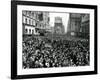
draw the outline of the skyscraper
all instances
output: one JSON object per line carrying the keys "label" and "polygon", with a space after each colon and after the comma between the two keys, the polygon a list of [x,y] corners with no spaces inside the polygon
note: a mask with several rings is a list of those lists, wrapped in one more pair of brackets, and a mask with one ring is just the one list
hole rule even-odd
{"label": "skyscraper", "polygon": [[67,28],[68,31],[67,32],[72,36],[77,36],[80,31],[81,23],[81,14],[77,13],[70,13],[68,25],[68,30]]}
{"label": "skyscraper", "polygon": [[54,33],[57,34],[64,34],[65,30],[64,32],[64,26],[62,22],[62,18],[60,17],[55,17],[54,29]]}
{"label": "skyscraper", "polygon": [[90,30],[89,32],[90,27],[89,29],[90,25],[90,18],[89,14],[82,14],[81,27],[80,31],[82,34],[82,36],[88,38],[89,36],[89,34]]}

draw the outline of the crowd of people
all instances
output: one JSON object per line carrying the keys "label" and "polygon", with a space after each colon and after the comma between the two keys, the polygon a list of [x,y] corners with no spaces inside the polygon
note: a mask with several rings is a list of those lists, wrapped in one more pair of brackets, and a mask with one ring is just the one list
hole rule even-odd
{"label": "crowd of people", "polygon": [[38,37],[25,37],[23,40],[22,47],[23,45],[23,51],[22,55],[23,67],[24,69],[29,68],[40,68],[57,67],[61,67],[78,66],[84,66],[89,65],[90,60],[89,59],[90,52],[89,51],[89,41],[84,39],[85,40],[75,40],[59,39],[61,38],[57,39],[52,39],[45,37],[44,38]]}

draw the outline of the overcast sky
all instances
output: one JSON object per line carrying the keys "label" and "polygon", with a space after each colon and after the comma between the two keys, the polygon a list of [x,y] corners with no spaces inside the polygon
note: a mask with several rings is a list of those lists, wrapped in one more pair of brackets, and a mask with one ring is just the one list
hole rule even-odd
{"label": "overcast sky", "polygon": [[65,28],[65,32],[67,32],[67,28],[69,16],[69,13],[51,13],[50,11],[50,26],[54,27],[52,26],[54,26],[55,17],[61,17],[62,19],[63,24]]}

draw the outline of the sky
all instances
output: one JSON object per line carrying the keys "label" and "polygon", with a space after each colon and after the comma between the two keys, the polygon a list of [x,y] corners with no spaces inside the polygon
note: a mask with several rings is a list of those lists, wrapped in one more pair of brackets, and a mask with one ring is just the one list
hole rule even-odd
{"label": "sky", "polygon": [[52,26],[54,26],[55,17],[61,17],[62,19],[63,24],[65,28],[65,32],[67,32],[67,28],[69,16],[69,13],[59,13],[61,12],[57,13],[59,12],[53,13],[50,12],[50,26],[54,27]]}

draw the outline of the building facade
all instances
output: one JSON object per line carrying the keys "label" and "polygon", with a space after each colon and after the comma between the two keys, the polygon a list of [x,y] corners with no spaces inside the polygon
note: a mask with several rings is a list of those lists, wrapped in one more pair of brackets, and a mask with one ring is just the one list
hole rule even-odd
{"label": "building facade", "polygon": [[23,34],[29,34],[27,35],[32,34],[36,34],[36,29],[35,31],[36,24],[37,20],[36,22],[37,18],[36,13],[35,12],[27,11],[22,11],[22,18],[23,24],[22,22],[23,28]]}
{"label": "building facade", "polygon": [[77,36],[79,34],[81,25],[81,14],[75,13],[70,13],[69,18],[67,31],[69,35],[73,36]]}
{"label": "building facade", "polygon": [[26,34],[29,35],[34,35],[39,34],[39,30],[46,29],[48,27],[49,23],[49,13],[48,12],[34,11],[22,11],[22,20],[23,30],[23,34],[26,35]]}
{"label": "building facade", "polygon": [[62,18],[60,17],[55,17],[54,29],[54,33],[57,34],[64,34],[65,32],[64,26],[62,22]]}
{"label": "building facade", "polygon": [[90,22],[90,18],[89,14],[82,14],[81,27],[80,32],[82,33],[82,37],[84,37],[88,38],[89,36],[90,30],[89,32]]}
{"label": "building facade", "polygon": [[70,13],[69,22],[68,20],[68,25],[67,29],[68,35],[80,37],[87,38],[89,37],[89,29],[90,23],[89,14],[84,14],[74,13]]}

